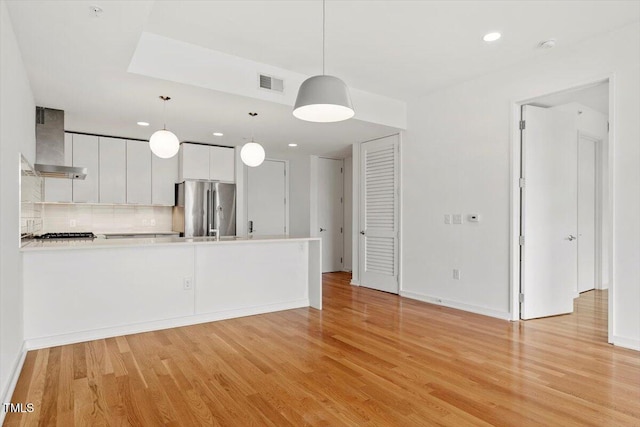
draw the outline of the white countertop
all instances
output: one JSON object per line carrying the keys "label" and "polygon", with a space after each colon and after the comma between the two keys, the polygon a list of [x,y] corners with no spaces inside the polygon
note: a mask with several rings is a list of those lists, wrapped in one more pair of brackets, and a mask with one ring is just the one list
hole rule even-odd
{"label": "white countertop", "polygon": [[262,236],[244,237],[223,237],[218,240],[214,237],[201,237],[189,238],[173,236],[166,237],[144,238],[134,238],[112,239],[101,238],[82,240],[32,240],[25,242],[21,248],[22,252],[57,250],[86,249],[115,248],[174,245],[229,244],[266,243],[272,242],[321,240],[317,237]]}

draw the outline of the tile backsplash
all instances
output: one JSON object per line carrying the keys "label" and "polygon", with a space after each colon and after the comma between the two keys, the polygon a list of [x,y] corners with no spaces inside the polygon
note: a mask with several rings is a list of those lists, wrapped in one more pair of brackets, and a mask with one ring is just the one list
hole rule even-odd
{"label": "tile backsplash", "polygon": [[21,161],[20,194],[21,202],[20,208],[21,232],[23,236],[29,234],[39,234],[43,226],[42,212],[43,188],[43,179],[36,175],[28,161],[22,156]]}
{"label": "tile backsplash", "polygon": [[58,204],[44,203],[42,206],[43,232],[75,232],[85,231],[97,233],[142,232],[166,232],[172,230],[172,207],[168,206],[93,205],[89,204]]}

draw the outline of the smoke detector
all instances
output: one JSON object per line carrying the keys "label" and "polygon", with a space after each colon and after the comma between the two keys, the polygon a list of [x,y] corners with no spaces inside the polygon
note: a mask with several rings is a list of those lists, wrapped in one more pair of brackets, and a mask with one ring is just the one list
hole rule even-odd
{"label": "smoke detector", "polygon": [[103,12],[103,10],[101,7],[94,5],[93,5],[89,7],[90,11],[96,18],[100,17]]}
{"label": "smoke detector", "polygon": [[556,46],[556,40],[554,39],[548,39],[550,40],[543,41],[538,44],[538,48],[543,49],[550,49]]}

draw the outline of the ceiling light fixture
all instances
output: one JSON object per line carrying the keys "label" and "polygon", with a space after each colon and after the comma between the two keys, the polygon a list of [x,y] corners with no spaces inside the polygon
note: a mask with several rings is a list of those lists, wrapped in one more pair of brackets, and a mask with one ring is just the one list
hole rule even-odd
{"label": "ceiling light fixture", "polygon": [[[253,124],[252,127],[252,132],[251,141],[245,144],[244,145],[241,150],[241,158],[244,164],[250,167],[256,167],[260,165],[264,162],[265,156],[265,151],[263,147],[258,143],[254,142],[253,131]],[[255,118],[258,114],[254,112],[249,112],[249,116]]]}
{"label": "ceiling light fixture", "polygon": [[145,126],[144,127],[151,125],[147,122],[141,121],[139,121],[138,120],[137,125],[141,126]]}
{"label": "ceiling light fixture", "polygon": [[316,122],[334,122],[346,120],[353,117],[355,114],[351,101],[347,85],[339,78],[325,74],[325,18],[326,12],[325,0],[323,1],[322,58],[322,75],[313,76],[305,80],[300,86],[294,107],[293,114],[296,118],[307,121]]}
{"label": "ceiling light fixture", "polygon": [[171,98],[167,96],[162,96],[158,97],[163,101],[163,129],[157,131],[153,133],[149,141],[149,145],[152,152],[157,156],[161,158],[170,158],[177,154],[179,150],[179,141],[176,135],[166,129],[165,113],[166,111],[166,102],[170,100]]}
{"label": "ceiling light fixture", "polygon": [[223,133],[219,132],[213,132],[213,135],[217,137],[220,137],[224,135]]}
{"label": "ceiling light fixture", "polygon": [[296,147],[299,145],[295,143],[289,143],[288,146],[291,147]]}
{"label": "ceiling light fixture", "polygon": [[492,32],[485,35],[484,34],[483,40],[486,42],[491,42],[496,41],[501,38],[501,33],[497,32]]}

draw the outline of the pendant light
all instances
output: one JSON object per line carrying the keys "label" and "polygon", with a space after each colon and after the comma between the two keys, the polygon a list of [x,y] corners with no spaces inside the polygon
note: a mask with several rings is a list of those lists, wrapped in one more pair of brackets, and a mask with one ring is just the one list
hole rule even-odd
{"label": "pendant light", "polygon": [[322,75],[313,76],[305,80],[300,87],[294,107],[293,114],[296,118],[307,121],[316,122],[334,122],[346,120],[354,116],[355,112],[352,105],[347,85],[339,78],[325,74],[325,0],[323,0],[323,32]]}
{"label": "pendant light", "polygon": [[[260,165],[264,162],[265,156],[265,151],[263,147],[258,143],[254,142],[253,131],[253,125],[252,128],[252,132],[251,141],[245,144],[244,145],[241,150],[241,158],[244,164],[250,167],[256,167]],[[250,112],[249,115],[254,119],[258,114],[254,112]]]}
{"label": "pendant light", "polygon": [[163,129],[157,131],[153,133],[149,141],[149,145],[152,152],[157,156],[161,158],[170,158],[177,154],[179,150],[179,140],[175,134],[166,129],[165,113],[166,109],[166,102],[170,100],[171,98],[167,96],[162,96],[158,97],[163,101]]}

